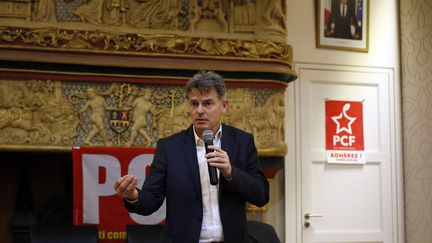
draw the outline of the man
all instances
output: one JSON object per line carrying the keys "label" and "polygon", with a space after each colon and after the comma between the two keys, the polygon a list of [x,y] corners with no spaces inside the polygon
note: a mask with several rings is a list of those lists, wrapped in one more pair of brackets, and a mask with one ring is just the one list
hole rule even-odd
{"label": "man", "polygon": [[338,0],[339,4],[334,4],[337,2],[332,0],[332,5],[331,9],[332,9],[329,19],[327,23],[325,35],[327,37],[339,38],[348,39],[359,39],[359,32],[357,24],[358,24],[355,13],[355,7],[354,3],[347,0]]}
{"label": "man", "polygon": [[[137,178],[128,174],[120,178],[113,184],[117,194],[125,198],[126,208],[131,212],[148,215],[156,211],[166,198],[167,211],[164,232],[161,237],[161,242],[176,242],[183,243],[206,242],[223,242],[232,243],[251,242],[247,227],[246,213],[245,206],[246,201],[257,206],[263,206],[269,201],[269,192],[268,183],[260,169],[260,164],[254,140],[252,135],[233,127],[221,123],[222,116],[227,110],[228,102],[225,96],[225,85],[222,77],[215,73],[202,71],[190,79],[186,86],[192,125],[187,129],[171,136],[159,140],[150,172],[140,190],[136,188]],[[207,146],[214,151],[206,155],[202,135],[205,130],[211,130],[215,135],[213,142],[214,146]],[[208,165],[217,167],[219,182],[215,187],[209,183]]]}

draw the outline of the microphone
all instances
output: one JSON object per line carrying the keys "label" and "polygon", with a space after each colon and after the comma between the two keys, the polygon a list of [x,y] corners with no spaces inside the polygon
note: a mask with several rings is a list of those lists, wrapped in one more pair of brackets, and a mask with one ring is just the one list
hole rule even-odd
{"label": "microphone", "polygon": [[[213,145],[213,141],[214,135],[212,131],[210,130],[205,130],[202,134],[203,139],[204,139],[206,155],[207,154],[214,151],[208,148],[209,145]],[[216,168],[212,166],[208,165],[208,171],[211,185],[216,185],[218,184],[218,180]]]}

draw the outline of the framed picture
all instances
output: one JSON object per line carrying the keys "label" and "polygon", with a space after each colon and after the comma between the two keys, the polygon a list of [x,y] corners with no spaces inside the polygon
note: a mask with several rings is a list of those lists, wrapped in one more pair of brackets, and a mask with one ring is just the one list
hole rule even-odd
{"label": "framed picture", "polygon": [[318,48],[336,49],[341,50],[367,52],[369,47],[368,45],[369,13],[369,0],[317,0],[317,34],[316,43]]}

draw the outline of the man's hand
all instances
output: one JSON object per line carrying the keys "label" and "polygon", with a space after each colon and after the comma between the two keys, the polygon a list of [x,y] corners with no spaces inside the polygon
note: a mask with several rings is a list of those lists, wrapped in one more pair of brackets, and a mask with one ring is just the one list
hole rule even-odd
{"label": "man's hand", "polygon": [[131,201],[137,200],[138,198],[138,190],[136,189],[137,183],[137,179],[135,176],[131,175],[126,175],[114,181],[114,189],[118,195]]}
{"label": "man's hand", "polygon": [[225,151],[218,147],[213,145],[208,146],[208,148],[215,151],[205,155],[209,164],[210,165],[215,167],[219,169],[223,176],[227,179],[231,179],[232,177],[232,169],[228,154]]}

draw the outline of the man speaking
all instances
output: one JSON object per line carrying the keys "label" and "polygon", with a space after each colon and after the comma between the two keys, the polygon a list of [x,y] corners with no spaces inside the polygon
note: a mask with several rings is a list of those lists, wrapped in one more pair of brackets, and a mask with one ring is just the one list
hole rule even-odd
{"label": "man speaking", "polygon": [[251,238],[248,232],[245,203],[248,202],[260,207],[265,205],[269,199],[269,187],[266,179],[262,172],[253,136],[239,129],[221,123],[222,116],[226,112],[228,105],[224,80],[220,75],[210,71],[201,71],[192,77],[187,83],[186,88],[192,125],[188,128],[178,133],[158,141],[156,151],[150,170],[141,189],[136,188],[138,179],[132,175],[126,175],[115,181],[114,188],[118,194],[125,199],[125,206],[131,212],[143,215],[150,215],[158,209],[166,198],[167,213],[164,231],[161,237],[161,242],[193,243],[204,242],[219,242],[234,243],[251,242]]}

